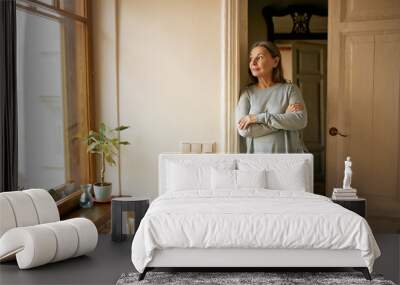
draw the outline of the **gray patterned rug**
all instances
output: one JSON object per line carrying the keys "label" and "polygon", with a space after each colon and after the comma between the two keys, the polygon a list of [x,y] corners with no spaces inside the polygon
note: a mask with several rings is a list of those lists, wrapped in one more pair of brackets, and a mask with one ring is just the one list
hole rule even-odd
{"label": "gray patterned rug", "polygon": [[191,284],[211,284],[216,285],[220,284],[224,285],[243,284],[271,284],[275,285],[310,284],[326,284],[330,285],[363,284],[396,285],[392,281],[384,280],[381,275],[372,275],[373,281],[366,280],[360,272],[148,272],[144,280],[138,282],[138,273],[132,273],[122,274],[116,285],[153,284],[161,285],[166,284],[178,285]]}

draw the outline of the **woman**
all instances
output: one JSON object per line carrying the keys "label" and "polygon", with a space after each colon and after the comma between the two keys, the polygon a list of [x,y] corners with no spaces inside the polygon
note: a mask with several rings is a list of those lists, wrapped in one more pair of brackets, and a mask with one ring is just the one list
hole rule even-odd
{"label": "woman", "polygon": [[307,123],[307,113],[303,99],[300,90],[293,84],[287,83],[283,76],[283,71],[281,63],[281,56],[278,48],[271,42],[257,42],[251,47],[249,68],[251,78],[253,83],[243,89],[240,96],[236,111],[236,118],[238,131],[240,135],[246,138],[247,153],[298,153],[307,152],[302,137],[302,129],[306,127]]}

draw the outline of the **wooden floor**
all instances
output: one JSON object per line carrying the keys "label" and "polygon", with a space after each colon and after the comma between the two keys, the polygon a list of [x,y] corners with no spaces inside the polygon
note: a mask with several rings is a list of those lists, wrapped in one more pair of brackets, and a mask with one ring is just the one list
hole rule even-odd
{"label": "wooden floor", "polygon": [[[111,236],[103,234],[99,236],[99,242],[96,250],[88,255],[28,270],[19,270],[15,262],[9,262],[0,265],[0,285],[23,284],[109,284],[115,284],[122,273],[135,271],[130,258],[131,239],[119,243],[111,241]],[[383,274],[385,278],[393,281],[396,283],[400,283],[400,235],[381,235],[377,234],[376,238],[383,255],[375,262],[374,272]]]}

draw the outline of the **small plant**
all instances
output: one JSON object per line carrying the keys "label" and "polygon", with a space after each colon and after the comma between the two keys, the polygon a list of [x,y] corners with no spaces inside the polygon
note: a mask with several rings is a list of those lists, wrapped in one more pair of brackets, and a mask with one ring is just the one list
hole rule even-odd
{"label": "small plant", "polygon": [[112,129],[108,128],[104,123],[100,123],[100,127],[98,132],[90,130],[88,135],[85,140],[88,145],[87,151],[92,154],[96,154],[100,155],[101,161],[101,182],[99,186],[108,185],[104,182],[105,166],[106,161],[110,166],[116,165],[115,157],[118,153],[120,149],[120,145],[127,145],[131,144],[127,141],[121,141],[119,137],[119,133],[124,130],[129,128],[129,126],[124,126],[122,125],[116,128]]}

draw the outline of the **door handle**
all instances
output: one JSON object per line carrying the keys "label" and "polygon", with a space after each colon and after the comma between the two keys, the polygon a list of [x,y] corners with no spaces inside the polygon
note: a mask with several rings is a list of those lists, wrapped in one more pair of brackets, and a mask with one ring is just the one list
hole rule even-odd
{"label": "door handle", "polygon": [[336,127],[332,127],[329,129],[329,133],[332,137],[333,136],[339,135],[343,137],[347,137],[349,135],[342,134],[338,131]]}

